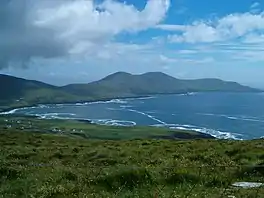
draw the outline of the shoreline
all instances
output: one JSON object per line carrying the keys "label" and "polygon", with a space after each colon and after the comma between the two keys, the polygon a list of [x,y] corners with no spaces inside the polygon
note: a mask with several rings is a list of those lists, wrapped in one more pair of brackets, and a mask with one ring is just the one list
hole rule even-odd
{"label": "shoreline", "polygon": [[197,136],[202,136],[203,138],[201,139],[208,139],[223,140],[242,141],[251,141],[255,140],[264,139],[264,136],[262,137],[250,139],[229,138],[222,138],[212,134],[204,132],[201,132],[201,130],[189,129],[183,129],[171,128],[167,126],[158,127],[150,125],[146,126],[142,126],[136,125],[132,126],[118,125],[119,126],[112,125],[100,124],[93,122],[94,121],[90,119],[70,118],[42,118],[41,116],[33,115],[29,115],[12,113],[10,114],[0,114],[0,117],[5,117],[14,118],[18,117],[25,118],[30,118],[44,120],[44,121],[51,120],[57,120],[72,121],[76,121],[81,123],[85,123],[90,125],[101,126],[114,127],[141,128],[139,127],[148,128],[161,128],[175,131],[175,136],[171,135],[172,136],[160,136],[162,140],[163,139],[175,139],[174,137],[178,136],[177,132],[191,132],[195,134],[197,134]]}
{"label": "shoreline", "polygon": [[[148,97],[154,97],[159,95],[157,94],[155,95],[148,95],[138,96],[132,97],[134,96],[128,97],[110,98],[103,99],[85,100],[74,101],[70,102],[54,103],[39,103],[28,105],[24,105],[16,107],[9,107],[5,109],[0,109],[0,115],[6,115],[2,113],[4,113],[9,112],[13,110],[16,110],[26,108],[36,107],[42,105],[68,105],[72,104],[73,105],[79,103],[83,103],[81,104],[87,103],[104,102],[110,101],[113,100],[130,99],[136,99]],[[172,94],[167,94],[170,95],[174,95]]]}
{"label": "shoreline", "polygon": [[[1,109],[0,112],[0,116],[11,116],[32,117],[39,118],[44,120],[47,119],[51,119],[53,118],[41,118],[41,116],[35,115],[28,115],[16,113],[16,111],[20,109],[33,108],[43,105],[70,105],[85,104],[85,103],[89,104],[100,102],[110,102],[115,100],[138,99],[150,98],[157,97],[165,95],[192,95],[198,93],[204,93],[202,92],[185,92],[183,93],[164,94],[146,95],[140,96],[136,96],[112,98],[108,98],[96,100],[95,99],[91,100],[76,101],[72,102],[58,103],[43,103],[31,105],[26,105],[19,107],[15,108],[11,108]],[[245,140],[240,138],[234,137],[221,137],[220,135],[207,133],[208,132],[201,132],[201,130],[189,129],[182,129],[185,131],[190,131],[194,132],[198,134],[208,135],[215,139],[219,139],[234,140],[238,141]],[[90,119],[60,118],[54,118],[54,119],[71,120],[75,120],[85,122],[96,125],[103,125],[105,124],[100,124],[93,122],[94,121]],[[139,125],[134,125],[136,126],[123,126],[126,127],[136,127]],[[162,126],[162,128],[169,128],[167,129],[171,128],[167,126]],[[224,132],[215,130],[217,131],[215,132],[224,133],[226,132]],[[145,126],[148,127],[154,127],[152,126]],[[261,137],[259,138],[254,138],[257,139],[261,139]],[[232,135],[232,132],[228,134]],[[109,126],[113,126],[111,125],[106,125]],[[13,112],[10,111],[15,111]]]}
{"label": "shoreline", "polygon": [[[172,128],[168,127],[170,126],[166,126],[158,127],[149,125],[147,126],[138,126],[140,125],[129,126],[122,125],[114,126],[116,125],[99,124],[90,119],[70,118],[44,118],[40,116],[35,115],[15,114],[1,114],[0,116],[11,118],[21,117],[24,118],[30,118],[39,119],[44,121],[53,120],[58,120],[71,121],[75,121],[86,124],[98,126],[116,127],[139,128],[143,127],[144,128],[161,128],[173,131],[175,131],[174,135],[166,136],[162,136],[158,137],[158,135],[156,138],[165,139],[176,139],[176,137],[185,137],[184,132],[189,133],[187,132],[192,132],[194,136],[200,137],[203,139],[208,139],[225,140],[229,140],[240,141],[244,139],[230,138],[222,138],[212,134],[193,129],[187,129],[180,128],[182,129]],[[183,133],[179,135],[179,131]],[[189,138],[192,139],[196,139],[194,138]]]}
{"label": "shoreline", "polygon": [[[200,132],[193,130],[171,129],[167,127],[157,127],[157,129],[167,133],[161,134],[156,134],[154,133],[147,137],[147,139],[166,140],[188,140],[207,139],[216,140],[219,139],[209,134]],[[98,127],[97,129],[103,128],[110,129],[115,129],[118,131],[122,130],[124,132],[134,130],[135,128],[139,130],[151,132],[156,127],[154,126],[118,126],[98,124],[91,121],[87,119],[60,119],[62,122],[55,123],[54,127],[57,127],[56,123],[57,123],[59,128],[60,128],[65,121],[66,126],[70,126],[71,124],[75,125],[79,123],[80,126],[87,125],[88,129],[90,125],[92,127]],[[30,115],[9,114],[0,116],[0,118],[4,119],[13,126],[12,122],[16,124],[12,127],[16,129],[16,130],[20,130],[24,131],[24,126],[17,126],[17,125],[30,122],[33,127],[26,132],[36,132],[35,129],[40,133],[43,129],[43,134],[48,129],[34,128],[34,120],[38,120],[39,118],[38,116]],[[88,139],[116,140],[122,140],[124,139],[114,138],[95,136],[91,135]],[[83,132],[79,133],[79,129],[77,128],[71,133],[65,133],[69,135],[71,134],[79,136],[83,136]],[[57,119],[49,119],[40,118],[43,123],[56,120]],[[136,133],[134,138],[131,137],[131,140],[135,140],[140,139]],[[52,132],[49,130],[51,134],[56,134],[58,131]],[[6,126],[1,126],[4,128],[9,128]],[[133,133],[129,133],[133,136]]]}
{"label": "shoreline", "polygon": [[201,92],[193,91],[189,90],[191,91],[187,91],[175,93],[161,93],[144,95],[136,96],[127,96],[114,98],[110,97],[112,98],[91,99],[89,100],[78,100],[70,102],[50,103],[35,103],[27,105],[23,105],[15,107],[0,108],[0,115],[3,113],[18,109],[34,107],[41,105],[58,105],[69,104],[84,103],[103,102],[114,100],[129,99],[138,99],[148,97],[153,97],[171,95],[181,95],[183,94],[192,95],[194,92],[195,94],[200,93],[264,93],[264,89],[262,92],[262,90],[257,92],[249,92],[223,91],[209,91]]}

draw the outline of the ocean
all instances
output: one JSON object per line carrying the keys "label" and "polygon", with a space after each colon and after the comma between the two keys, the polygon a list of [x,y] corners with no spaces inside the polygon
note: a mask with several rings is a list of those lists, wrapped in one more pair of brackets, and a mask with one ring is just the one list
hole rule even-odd
{"label": "ocean", "polygon": [[174,129],[192,130],[204,133],[210,134],[215,137],[225,139],[238,139],[236,140],[260,138],[264,136],[264,93],[191,93],[189,94],[167,95],[163,95],[141,98],[117,99],[106,101],[91,102],[72,104],[62,104],[40,105],[33,107],[17,109],[1,114],[11,114],[16,113],[30,115],[36,115],[44,119],[50,119],[54,118],[63,119],[78,119],[89,120],[97,124],[120,126],[134,126],[136,125],[143,126],[166,127]]}

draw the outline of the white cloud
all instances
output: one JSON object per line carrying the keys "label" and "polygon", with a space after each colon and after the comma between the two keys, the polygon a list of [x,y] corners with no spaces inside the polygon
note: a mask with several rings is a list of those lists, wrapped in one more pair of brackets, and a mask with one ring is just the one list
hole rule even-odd
{"label": "white cloud", "polygon": [[[35,22],[36,25],[42,27],[54,28],[59,30],[61,34],[59,36],[72,39],[87,40],[94,40],[103,38],[117,34],[123,31],[127,31],[130,32],[143,30],[156,25],[164,18],[169,7],[169,0],[149,0],[144,10],[140,11],[134,7],[111,0],[107,0],[97,6],[93,1],[81,0],[76,1],[70,1],[51,8],[41,9],[38,13],[38,18]],[[96,10],[100,8],[100,11]]]}
{"label": "white cloud", "polygon": [[205,58],[200,58],[186,59],[182,59],[181,62],[183,63],[187,63],[195,65],[198,64],[202,64],[202,65],[211,63],[215,62],[215,59],[212,57],[203,57]]}
{"label": "white cloud", "polygon": [[245,13],[243,14],[232,14],[225,17],[219,20],[216,28],[219,32],[220,31],[222,30],[222,34],[232,38],[236,37],[243,36],[248,33],[255,31],[263,31],[264,29],[264,13],[258,14]]}
{"label": "white cloud", "polygon": [[183,54],[195,54],[199,52],[196,50],[181,50],[176,53]]}
{"label": "white cloud", "polygon": [[248,62],[263,62],[264,60],[264,52],[262,51],[244,51],[240,52],[237,52],[231,57],[236,60],[240,60]]}
{"label": "white cloud", "polygon": [[156,25],[156,28],[168,31],[186,31],[187,27],[183,25],[179,25],[167,24],[158,24],[160,25]]}
{"label": "white cloud", "polygon": [[243,43],[252,44],[256,44],[263,43],[264,45],[264,32],[263,34],[259,34],[253,33],[251,34],[250,34],[246,36],[245,37],[242,41]]}
{"label": "white cloud", "polygon": [[161,54],[160,56],[159,54],[160,62],[163,64],[169,64],[178,62],[178,60],[174,58],[170,58],[166,56]]}
{"label": "white cloud", "polygon": [[138,32],[155,26],[161,22],[165,17],[170,5],[170,0],[149,0],[144,9],[140,11],[132,5],[128,5],[114,0],[106,0],[99,4],[92,0],[25,0],[18,1],[12,0],[2,4],[0,8],[0,67],[8,66],[11,62],[27,62],[37,57],[46,58],[54,58],[66,56],[70,54],[78,54],[82,53],[89,54],[98,52],[99,57],[104,58],[110,57],[104,51],[105,46],[112,42],[115,36],[123,32]]}
{"label": "white cloud", "polygon": [[175,34],[168,36],[169,41],[173,42],[200,43],[204,43],[221,42],[230,40],[235,39],[246,36],[247,34],[256,33],[256,36],[260,36],[261,34],[255,32],[264,32],[264,12],[259,14],[254,14],[247,12],[249,13],[241,13],[231,14],[217,20],[213,21],[196,21],[189,25],[172,25],[164,24],[155,26],[157,28],[169,31],[175,31]]}
{"label": "white cloud", "polygon": [[215,28],[202,23],[197,24],[192,26],[186,26],[185,29],[181,35],[173,35],[168,37],[171,42],[185,42],[189,43],[204,42],[212,42],[217,41],[222,39],[220,34],[219,33]]}

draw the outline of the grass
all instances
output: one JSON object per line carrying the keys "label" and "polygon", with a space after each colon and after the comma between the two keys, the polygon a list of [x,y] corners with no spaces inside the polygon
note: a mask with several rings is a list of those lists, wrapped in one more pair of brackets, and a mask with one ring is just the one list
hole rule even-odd
{"label": "grass", "polygon": [[[34,128],[23,130],[14,128],[2,129],[0,133],[0,197],[28,197],[32,198],[65,197],[182,197],[208,197],[212,198],[233,196],[238,197],[261,197],[264,193],[264,188],[250,189],[241,189],[230,186],[234,182],[245,181],[264,182],[264,168],[257,165],[264,165],[264,140],[240,141],[199,139],[201,140],[154,140],[145,135],[140,139],[131,139],[134,131],[137,135],[141,132],[145,134],[148,129],[148,135],[167,131],[163,129],[143,128],[121,128],[90,125],[64,121],[44,121],[32,118],[20,118],[20,124],[27,122],[35,123],[38,128],[44,132],[34,132]],[[52,134],[45,131],[57,122],[57,127],[65,126],[65,130],[80,127],[87,133],[102,133],[108,137],[111,131],[125,131],[131,135],[123,140],[101,140],[81,137],[65,133]],[[18,118],[5,118],[11,122]],[[7,122],[0,119],[0,126]]]}

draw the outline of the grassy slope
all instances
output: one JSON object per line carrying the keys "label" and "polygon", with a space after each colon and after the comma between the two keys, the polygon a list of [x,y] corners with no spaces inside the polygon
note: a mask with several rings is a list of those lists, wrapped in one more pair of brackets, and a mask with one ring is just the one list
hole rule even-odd
{"label": "grassy slope", "polygon": [[47,103],[58,102],[56,103],[62,102],[66,102],[73,101],[81,99],[80,95],[78,97],[71,94],[65,92],[58,87],[46,84],[41,82],[22,79],[4,75],[0,75],[0,84],[1,82],[0,91],[0,111],[4,109],[13,108],[24,106],[28,106],[36,104]]}
{"label": "grassy slope", "polygon": [[[53,135],[55,134],[29,133],[33,129],[23,132],[13,129],[2,129],[0,133],[0,197],[73,197],[188,197],[227,197],[231,195],[238,197],[262,197],[264,189],[240,189],[231,187],[230,184],[237,181],[255,181],[264,182],[264,170],[255,166],[264,164],[264,147],[263,140],[245,141],[205,140],[180,141],[162,140],[152,140],[148,139],[115,141],[105,140],[88,140],[81,138],[69,137],[69,133]],[[36,121],[35,125],[44,131],[55,124],[55,121]],[[125,130],[121,128],[101,127],[101,133],[105,131],[104,136],[112,131]],[[65,129],[76,128],[77,124],[64,122],[58,122],[58,127],[65,125]],[[152,128],[138,129],[138,133],[145,133]],[[93,131],[95,126],[86,124],[88,131]],[[5,124],[6,120],[1,120],[1,127]],[[126,131],[124,133],[132,133],[136,131]],[[26,120],[32,124],[33,120]],[[240,167],[240,165],[247,165],[247,167]],[[99,127],[96,132],[99,133]]]}

